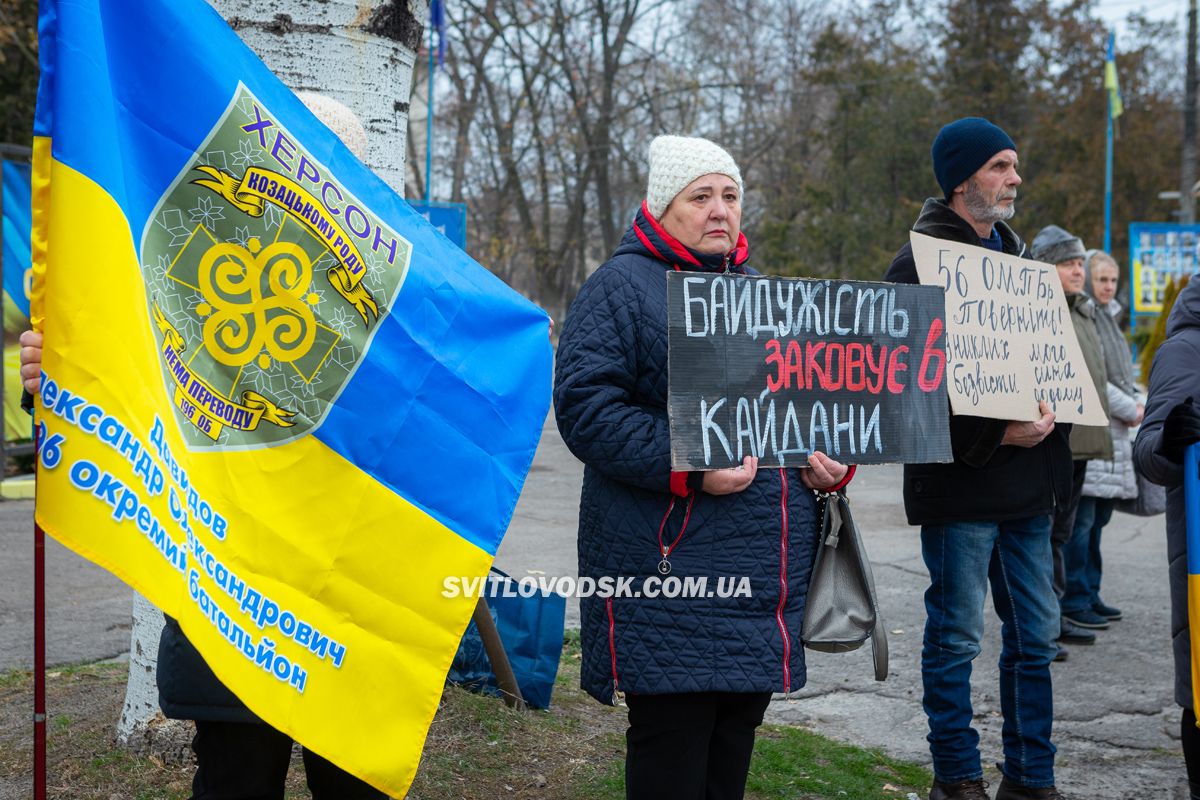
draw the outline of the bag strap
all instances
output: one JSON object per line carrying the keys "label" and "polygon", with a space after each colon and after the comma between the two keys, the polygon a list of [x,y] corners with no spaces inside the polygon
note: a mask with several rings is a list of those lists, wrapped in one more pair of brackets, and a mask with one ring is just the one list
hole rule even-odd
{"label": "bag strap", "polygon": [[[881,682],[885,681],[888,675],[889,663],[889,651],[886,631],[883,627],[881,615],[876,604],[876,616],[875,625],[871,637],[875,680]],[[872,599],[874,604],[874,595]]]}
{"label": "bag strap", "polygon": [[[868,589],[868,594],[875,616],[875,621],[871,635],[872,651],[875,679],[881,682],[887,679],[889,664],[889,650],[886,630],[883,625],[869,559],[857,527],[853,520],[844,490],[840,490],[835,494],[826,497],[826,506],[836,505],[840,525],[854,541],[848,543],[862,559],[862,566]],[[830,499],[836,499],[836,503],[829,503]]]}

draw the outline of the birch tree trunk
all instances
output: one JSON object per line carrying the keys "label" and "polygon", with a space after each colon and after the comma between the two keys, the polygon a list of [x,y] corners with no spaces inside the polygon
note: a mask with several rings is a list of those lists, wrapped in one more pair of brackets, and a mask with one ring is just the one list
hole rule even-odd
{"label": "birch tree trunk", "polygon": [[[355,113],[367,134],[366,165],[403,196],[407,121],[413,64],[429,14],[428,0],[326,0],[316,3],[305,0],[208,0],[241,38],[291,90],[316,92],[341,102]],[[118,742],[136,751],[153,751],[166,761],[189,761],[191,725],[163,719],[157,700],[156,673],[158,642],[164,622],[162,613],[139,594],[134,594],[128,689],[117,731]]]}
{"label": "birch tree trunk", "polygon": [[339,101],[355,112],[367,132],[368,148],[365,163],[399,193],[403,193],[407,119],[415,54],[420,46],[429,11],[427,0],[326,0],[317,3],[304,0],[208,0],[242,39],[292,91],[312,90]]}

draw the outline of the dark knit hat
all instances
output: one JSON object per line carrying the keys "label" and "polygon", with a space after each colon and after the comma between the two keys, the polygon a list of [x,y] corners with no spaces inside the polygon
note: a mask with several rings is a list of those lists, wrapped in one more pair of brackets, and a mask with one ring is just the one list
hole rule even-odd
{"label": "dark knit hat", "polygon": [[1076,236],[1056,225],[1050,225],[1043,228],[1033,239],[1030,249],[1030,256],[1035,260],[1054,265],[1076,258],[1086,258],[1086,251],[1081,240]]}
{"label": "dark knit hat", "polygon": [[1002,129],[985,119],[977,117],[966,117],[948,124],[941,129],[932,146],[932,157],[935,176],[946,198],[950,198],[954,190],[976,172],[997,153],[1003,150],[1017,148],[1012,140]]}

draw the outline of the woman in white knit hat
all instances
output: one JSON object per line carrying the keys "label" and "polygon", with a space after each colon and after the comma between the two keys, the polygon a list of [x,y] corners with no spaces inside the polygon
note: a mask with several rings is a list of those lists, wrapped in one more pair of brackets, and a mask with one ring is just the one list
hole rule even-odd
{"label": "woman in white knit hat", "polygon": [[800,630],[818,530],[814,491],[844,487],[854,470],[817,452],[810,457],[811,470],[761,468],[752,456],[734,469],[685,473],[671,471],[668,415],[666,273],[677,270],[747,274],[748,244],[741,230],[743,185],[739,167],[725,150],[706,139],[661,135],[650,144],[647,197],[612,257],[588,279],[569,311],[559,344],[554,395],[557,423],[568,446],[585,464],[579,523],[579,575],[596,579],[630,577],[636,591],[648,577],[706,578],[711,589],[719,578],[748,579],[749,592],[732,597],[593,597],[581,599],[584,689],[603,704],[628,704],[626,783],[628,798],[739,798],[744,793],[755,732],[773,692],[791,693],[805,684],[805,667]]}

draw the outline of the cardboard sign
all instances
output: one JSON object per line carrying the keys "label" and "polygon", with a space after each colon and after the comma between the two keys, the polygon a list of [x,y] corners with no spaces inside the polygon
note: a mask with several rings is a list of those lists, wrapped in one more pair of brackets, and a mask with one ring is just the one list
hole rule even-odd
{"label": "cardboard sign", "polygon": [[684,272],[668,274],[669,370],[669,412],[673,469],[680,470],[714,470],[738,465],[746,455],[759,456],[761,467],[806,466],[810,453],[820,451],[847,464],[907,463],[952,461],[945,390],[944,307],[942,294],[931,287],[847,281],[792,279]]}
{"label": "cardboard sign", "polygon": [[913,232],[910,240],[921,284],[938,287],[945,292],[947,369],[946,384],[954,413],[1006,420],[1037,420],[1039,400],[1047,402],[1059,421],[1093,425],[1107,425],[1107,419],[1078,342],[1055,266],[978,247],[933,238]]}

